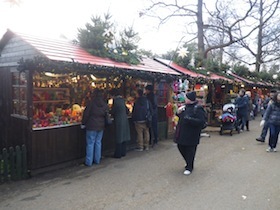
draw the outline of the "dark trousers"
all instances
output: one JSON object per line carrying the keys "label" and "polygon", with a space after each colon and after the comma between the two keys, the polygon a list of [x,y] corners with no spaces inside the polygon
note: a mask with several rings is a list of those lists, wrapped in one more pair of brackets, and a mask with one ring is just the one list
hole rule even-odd
{"label": "dark trousers", "polygon": [[177,146],[186,163],[185,169],[191,171],[193,170],[194,164],[194,160],[196,152],[197,146],[198,145],[192,146],[186,146],[178,144]]}
{"label": "dark trousers", "polygon": [[269,124],[270,130],[269,142],[269,146],[272,148],[276,148],[278,140],[278,136],[280,131],[280,127],[279,125]]}
{"label": "dark trousers", "polygon": [[[150,129],[149,127],[150,137],[150,141],[149,143],[153,145],[158,143],[158,119],[157,115],[153,115],[152,118],[152,125]],[[153,141],[152,139],[153,137]]]}
{"label": "dark trousers", "polygon": [[247,120],[246,123],[246,128],[248,132],[249,130],[249,120]]}
{"label": "dark trousers", "polygon": [[269,125],[268,121],[266,120],[262,130],[261,137],[263,139],[265,139],[268,131]]}
{"label": "dark trousers", "polygon": [[117,143],[115,147],[115,151],[114,156],[116,158],[120,158],[124,156],[126,156],[126,142],[122,142],[124,143]]}

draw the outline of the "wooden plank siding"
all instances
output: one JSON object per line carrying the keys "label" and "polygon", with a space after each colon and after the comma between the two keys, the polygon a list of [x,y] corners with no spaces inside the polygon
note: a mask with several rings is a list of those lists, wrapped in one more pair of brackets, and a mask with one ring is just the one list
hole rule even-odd
{"label": "wooden plank siding", "polygon": [[0,67],[8,66],[10,67],[12,66],[16,66],[21,58],[28,59],[34,58],[34,56],[41,55],[43,55],[28,43],[23,40],[19,37],[18,36],[14,36],[9,40],[1,52],[0,61]]}

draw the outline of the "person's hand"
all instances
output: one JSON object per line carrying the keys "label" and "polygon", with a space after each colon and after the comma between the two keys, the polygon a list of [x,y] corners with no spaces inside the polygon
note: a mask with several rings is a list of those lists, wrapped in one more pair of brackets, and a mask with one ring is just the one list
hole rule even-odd
{"label": "person's hand", "polygon": [[82,124],[80,125],[81,129],[85,129],[86,127],[86,126]]}
{"label": "person's hand", "polygon": [[265,120],[261,120],[260,125],[260,127],[263,127],[265,123]]}
{"label": "person's hand", "polygon": [[185,106],[182,106],[178,108],[177,113],[178,114],[179,114],[185,110]]}

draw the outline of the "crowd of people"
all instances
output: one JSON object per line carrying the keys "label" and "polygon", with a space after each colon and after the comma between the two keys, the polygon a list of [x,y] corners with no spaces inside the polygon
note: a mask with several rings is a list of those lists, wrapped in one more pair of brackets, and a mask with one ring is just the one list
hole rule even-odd
{"label": "crowd of people", "polygon": [[[275,90],[271,90],[269,96],[264,99],[260,105],[262,106],[262,119],[260,125],[262,127],[262,131],[259,137],[256,138],[257,141],[265,143],[264,142],[269,129],[269,136],[267,152],[277,152],[276,147],[278,142],[278,138],[280,130],[280,92]],[[252,112],[253,118],[259,112],[255,111],[251,97],[251,92],[241,89],[238,96],[235,101],[235,103],[237,110],[237,117],[240,121],[240,131],[244,131],[245,125],[248,132],[249,130],[249,122]],[[257,94],[257,100],[260,100],[258,96]],[[260,104],[256,103],[256,105]]]}
{"label": "crowd of people", "polygon": [[[113,102],[110,112],[108,104],[104,100],[102,91],[98,89],[95,89],[92,96],[85,109],[83,115],[81,127],[82,129],[86,129],[86,155],[84,165],[91,166],[94,164],[99,164],[101,159],[102,141],[103,134],[106,124],[106,117],[109,111],[114,120],[115,136],[114,134],[115,142],[115,151],[113,157],[116,158],[120,158],[126,156],[127,146],[127,142],[131,140],[129,123],[128,118],[129,111],[125,103],[125,99],[121,95],[120,90],[114,89],[109,93],[113,98]],[[136,93],[136,100],[135,100],[132,112],[132,118],[137,134],[137,146],[136,150],[139,151],[149,150],[150,146],[154,147],[158,144],[157,111],[157,99],[152,85],[147,85],[145,88],[145,93],[142,89],[138,89]],[[150,122],[147,122],[147,115],[151,116]]]}
{"label": "crowd of people", "polygon": [[[251,92],[241,89],[237,97],[234,102],[239,129],[240,133],[245,130],[250,131],[249,122],[253,118],[262,110],[262,119],[260,125],[262,128],[261,136],[255,139],[260,142],[264,142],[269,129],[269,136],[267,152],[276,152],[276,148],[278,140],[278,136],[280,131],[280,93],[273,89],[270,93],[270,96],[261,101],[257,94],[252,100]],[[190,175],[194,168],[194,163],[197,147],[200,142],[201,133],[207,121],[206,113],[203,107],[199,105],[196,96],[196,92],[190,91],[185,94],[185,104],[178,109],[176,114],[179,119],[176,129],[174,141],[177,143],[177,147],[185,162],[184,175]],[[148,85],[144,89],[137,89],[137,96],[132,109],[132,118],[137,134],[137,146],[136,150],[141,152],[145,150],[149,150],[151,146],[156,146],[158,142],[157,113],[157,99],[152,85]],[[105,115],[109,112],[109,108],[102,98],[102,94],[100,90],[95,90],[91,102],[87,105],[83,115],[82,124],[81,128],[86,128],[86,152],[85,165],[90,166],[94,163],[99,165],[101,157],[101,149],[103,132],[105,128]],[[113,95],[113,103],[110,111],[114,119],[115,133],[115,147],[114,158],[120,158],[126,156],[127,146],[127,142],[130,141],[130,129],[128,119],[128,110],[126,106],[125,101],[118,90],[114,90],[110,93]],[[152,116],[148,123],[147,116]]]}

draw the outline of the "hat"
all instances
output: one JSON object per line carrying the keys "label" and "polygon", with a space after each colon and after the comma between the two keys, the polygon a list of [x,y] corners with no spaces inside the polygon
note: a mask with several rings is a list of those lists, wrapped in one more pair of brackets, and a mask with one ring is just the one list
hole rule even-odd
{"label": "hat", "polygon": [[186,93],[186,96],[189,100],[194,101],[196,100],[196,92],[193,91],[191,92]]}
{"label": "hat", "polygon": [[145,88],[146,90],[153,91],[153,86],[151,85],[147,85]]}

